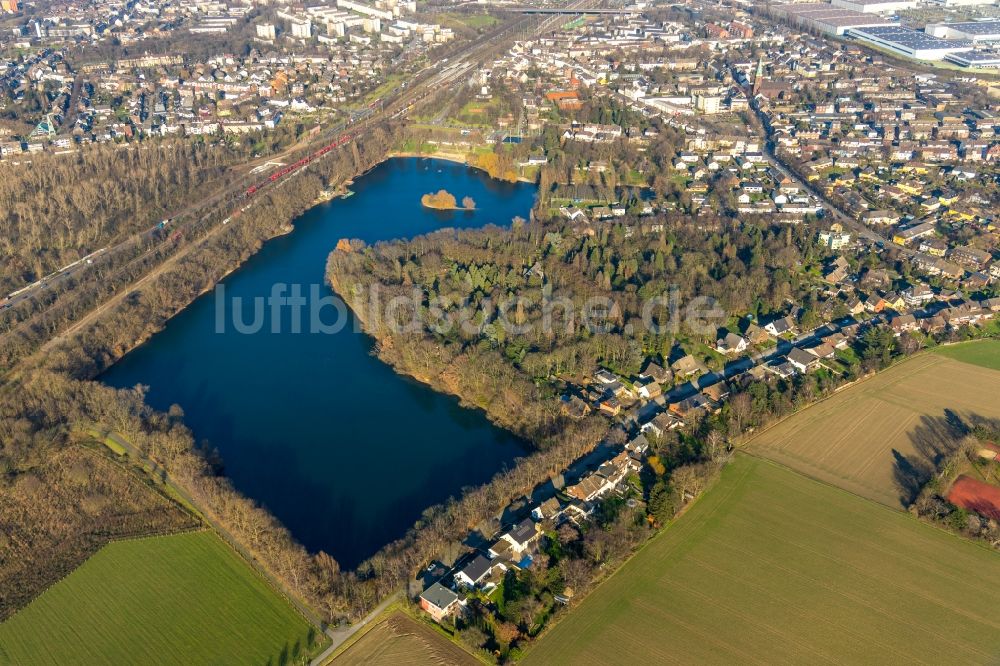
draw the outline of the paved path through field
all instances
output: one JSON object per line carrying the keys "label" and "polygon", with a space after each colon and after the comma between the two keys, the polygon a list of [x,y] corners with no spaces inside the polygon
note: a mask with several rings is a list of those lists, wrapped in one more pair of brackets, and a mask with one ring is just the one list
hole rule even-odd
{"label": "paved path through field", "polygon": [[362,620],[352,625],[327,630],[327,634],[331,639],[331,645],[311,662],[311,666],[319,666],[325,663],[332,653],[336,650],[359,630],[380,616],[391,604],[397,600],[401,593],[398,591],[387,598]]}

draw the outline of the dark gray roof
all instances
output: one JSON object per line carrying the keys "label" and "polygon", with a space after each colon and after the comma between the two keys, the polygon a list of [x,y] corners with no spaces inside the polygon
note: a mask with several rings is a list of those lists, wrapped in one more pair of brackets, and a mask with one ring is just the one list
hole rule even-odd
{"label": "dark gray roof", "polygon": [[795,374],[795,369],[789,361],[785,360],[786,361],[778,362],[774,363],[771,367],[781,376],[789,376]]}
{"label": "dark gray roof", "polygon": [[702,393],[697,393],[679,402],[679,406],[685,410],[694,410],[706,408],[710,406],[710,399]]}
{"label": "dark gray roof", "polygon": [[783,317],[770,323],[773,327],[778,333],[782,333],[791,330],[791,322],[788,317]]}
{"label": "dark gray roof", "polygon": [[438,608],[444,609],[454,602],[458,599],[458,595],[453,592],[439,583],[435,583],[421,593],[420,597]]}
{"label": "dark gray roof", "polygon": [[794,346],[788,353],[787,356],[789,360],[804,366],[810,365],[816,361],[815,357],[804,350]]}
{"label": "dark gray roof", "polygon": [[727,349],[736,349],[742,341],[742,337],[732,332],[728,332],[725,336],[718,341],[720,345]]}
{"label": "dark gray roof", "polygon": [[513,540],[519,544],[525,544],[536,535],[535,523],[530,518],[526,518],[510,530],[508,534]]}
{"label": "dark gray roof", "polygon": [[475,557],[474,559],[461,569],[461,572],[475,583],[476,583],[490,571],[491,567],[491,562],[487,558],[480,554]]}

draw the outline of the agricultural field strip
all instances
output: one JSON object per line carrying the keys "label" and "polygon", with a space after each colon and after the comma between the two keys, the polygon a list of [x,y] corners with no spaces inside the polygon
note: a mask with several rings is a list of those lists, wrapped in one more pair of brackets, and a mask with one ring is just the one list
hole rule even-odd
{"label": "agricultural field strip", "polygon": [[[918,425],[922,416],[941,416],[938,411],[950,407],[961,414],[1000,415],[989,390],[970,390],[970,386],[995,385],[1000,392],[1000,376],[994,370],[971,365],[933,354],[925,354],[808,408],[763,432],[748,443],[749,449],[819,476],[841,480],[846,488],[892,506],[898,505],[886,480],[891,480],[891,462],[885,458],[893,447],[905,454],[913,452],[904,432]],[[920,376],[933,372],[938,373],[934,380],[920,383]],[[942,395],[955,397],[957,404],[948,406],[942,402]],[[864,430],[878,427],[877,436],[862,437]],[[822,427],[830,421],[845,421],[845,426],[835,422],[831,427]],[[878,471],[881,460],[886,460],[884,474]],[[858,449],[860,445],[867,445],[863,456]],[[816,445],[821,436],[817,431],[822,429],[822,445]],[[841,413],[850,415],[849,421]]]}
{"label": "agricultural field strip", "polygon": [[[637,596],[632,602],[645,606],[647,610],[646,619],[651,618],[655,615],[650,611],[656,611],[661,615],[665,614],[671,616],[676,623],[710,643],[740,659],[743,663],[750,662],[764,664],[768,662],[756,659],[727,642],[719,638],[716,634],[697,623],[688,622],[683,616],[673,614],[662,607],[653,607],[642,602],[642,596]],[[703,516],[696,518],[687,512],[667,529],[686,534],[699,531],[703,526],[715,517],[716,512],[726,504],[726,500],[740,489],[740,482],[734,482]],[[661,559],[665,561],[677,556],[679,551],[690,549],[689,545],[685,538],[679,536],[677,541],[662,552]],[[591,631],[599,628],[608,619],[594,612],[588,616],[592,619],[580,630],[579,635],[589,635]],[[602,586],[631,583],[621,580],[621,571],[628,563],[603,582]],[[740,479],[748,475],[752,471],[748,468],[743,470]],[[664,658],[663,653],[658,653],[658,658]],[[578,617],[585,617],[576,610]],[[652,547],[652,542],[645,547]],[[682,661],[674,660],[676,664]]]}
{"label": "agricultural field strip", "polygon": [[[866,607],[901,624],[905,623],[905,619],[886,608],[881,608],[867,601],[861,596],[844,591],[843,587],[824,584],[821,579],[807,575],[802,571],[783,565],[774,557],[761,555],[757,549],[743,547],[716,536],[707,539],[721,549],[735,551],[744,561],[749,560],[768,565],[778,570],[786,577],[802,579],[815,588],[821,587],[836,595]],[[865,549],[874,550],[877,554],[903,561],[911,567],[904,570],[908,573],[919,570],[925,573],[943,575],[952,585],[961,586],[965,582],[960,577],[951,575],[936,566],[932,572],[929,563],[922,562],[917,558],[894,552],[870,540],[863,540],[847,532],[829,527],[823,521],[816,521],[812,526],[830,535],[834,541],[852,544],[854,552],[860,552]],[[898,584],[889,579],[869,573],[869,568],[856,565],[800,542],[787,542],[791,548],[853,570],[863,579],[878,579],[881,585],[887,585],[906,595],[915,595],[930,603],[942,605],[941,600],[921,591],[915,580],[913,586]],[[762,512],[750,505],[740,517],[740,521],[754,524],[753,536],[767,537],[758,541],[775,543],[785,540],[780,532],[772,530],[763,530]],[[794,510],[782,506],[770,507],[767,516],[783,518],[775,522],[786,523],[797,514]],[[984,618],[978,618],[953,605],[945,605],[949,610],[974,621],[984,621],[1000,632],[1000,623]],[[925,633],[929,633],[944,643],[950,643],[956,648],[963,647],[948,636],[925,628]],[[754,567],[747,567],[739,576],[731,575],[734,581],[746,582],[747,575],[758,570]],[[700,561],[697,566],[710,570],[717,575],[726,575],[723,570]],[[763,593],[775,597],[772,586],[760,588]],[[871,562],[872,568],[883,560],[876,556]],[[860,585],[848,589],[864,589],[862,580]],[[990,657],[989,653],[980,653],[985,657]],[[884,511],[882,506],[872,508]],[[788,603],[788,599],[781,599],[782,603]],[[823,622],[829,622],[831,618],[824,618]]]}
{"label": "agricultural field strip", "polygon": [[[735,584],[752,586],[762,598],[770,597],[783,604],[796,609],[802,617],[812,617],[816,619],[816,626],[833,627],[839,632],[861,641],[873,642],[901,656],[905,656],[888,644],[868,636],[863,636],[836,620],[826,616],[814,608],[794,603],[773,593],[773,586],[769,584],[769,580],[754,582],[749,575],[756,572],[749,568],[738,576],[721,568],[713,566],[702,560],[697,566],[722,579],[729,579]],[[713,538],[711,541],[731,550],[736,550],[745,556],[747,552]],[[806,648],[815,655],[836,663],[835,655],[821,654],[810,647]],[[820,584],[820,586],[841,596],[856,601],[851,596],[832,588],[828,585]],[[786,567],[778,567],[795,577],[809,579],[800,573]],[[762,561],[774,565],[773,559],[752,556],[748,559]],[[729,611],[734,614],[740,614],[738,610],[730,606]],[[750,617],[743,615],[749,621]]]}
{"label": "agricultural field strip", "polygon": [[992,339],[986,339],[977,341],[955,345],[942,346],[935,349],[933,353],[964,363],[1000,371],[1000,340]]}
{"label": "agricultural field strip", "polygon": [[[180,664],[217,659],[221,650],[237,659],[254,660],[269,652],[276,657],[282,646],[278,635],[287,640],[304,636],[309,624],[210,531],[201,531],[120,541],[108,545],[0,627],[0,638],[7,645],[0,655],[30,663],[83,663],[103,661],[149,661]],[[122,579],[121,572],[132,572],[139,577],[132,582]],[[193,581],[188,574],[199,570],[204,578]]]}
{"label": "agricultural field strip", "polygon": [[[879,410],[880,406],[876,401],[869,401],[860,405],[865,411],[859,415],[859,418],[853,421],[836,436],[832,441],[838,444],[853,440],[863,428],[865,420]],[[831,462],[835,465],[837,461],[837,457],[834,446],[830,446],[824,453],[820,454],[819,461],[823,463]],[[865,466],[870,465],[870,459],[878,456],[878,452],[874,452],[869,455],[869,461]]]}
{"label": "agricultural field strip", "polygon": [[[745,662],[757,659],[703,628],[718,625],[719,615],[705,607],[713,607],[767,633],[784,636],[782,629],[758,621],[758,616],[733,606],[742,585],[750,588],[748,595],[760,608],[769,604],[783,613],[792,608],[798,617],[810,618],[803,630],[825,633],[827,650],[793,641],[800,651],[790,656],[801,658],[803,648],[813,656],[828,659],[829,649],[847,633],[857,644],[878,646],[881,650],[917,661],[955,658],[958,654],[970,660],[987,661],[994,655],[956,636],[976,637],[975,631],[1000,635],[1000,625],[990,617],[961,608],[926,589],[966,589],[974,597],[991,579],[983,580],[976,566],[963,566],[959,573],[941,565],[938,539],[951,537],[922,524],[902,522],[908,519],[883,506],[844,493],[844,501],[831,503],[829,494],[843,491],[800,477],[789,493],[789,501],[760,503],[760,497],[741,498],[739,511],[719,512],[742,482],[735,480],[723,499],[705,497],[712,504],[696,521],[686,525],[685,520],[697,517],[690,512],[669,529],[677,540],[657,553],[660,562],[684,560],[684,552],[709,547],[710,552],[732,552],[740,555],[709,561],[703,558],[680,562],[670,570],[670,580],[647,580],[643,574],[622,581],[614,574],[604,585],[618,584],[637,589],[635,598],[624,602],[615,595],[612,603],[591,613],[579,608],[574,614],[586,613],[586,624],[574,619],[574,635],[585,636],[627,612],[628,627],[645,626],[656,620],[650,631],[669,641],[670,627],[680,627]],[[853,614],[855,609],[873,618],[854,625],[890,628],[905,632],[898,641],[887,640],[888,630],[858,639],[858,633],[838,620],[845,610]],[[892,611],[917,606],[948,610],[933,628]],[[851,556],[845,560],[820,547],[801,542],[798,530],[819,530],[819,543],[831,543]],[[802,589],[817,589],[829,593],[806,611],[792,597]],[[860,524],[865,531],[885,534],[885,543],[830,526],[835,517],[839,525]],[[715,532],[699,539],[699,530],[716,517],[727,519],[726,534]],[[909,641],[926,643],[929,637],[943,652],[908,654]],[[850,581],[823,582],[807,572],[843,570]],[[682,594],[701,599],[700,606],[677,613]],[[901,564],[891,569],[903,578],[888,579],[873,572],[886,569],[886,562]],[[785,596],[774,589],[781,580],[809,583],[790,587]],[[913,539],[927,529],[927,549],[914,549]],[[886,588],[886,594],[867,599],[858,591]],[[677,644],[688,660],[694,647],[688,639]],[[710,589],[693,589],[688,580],[710,580]],[[748,565],[726,573],[723,562],[742,561]],[[727,542],[725,535],[735,530],[744,536],[739,542]],[[784,562],[810,562],[806,570],[795,570]],[[784,474],[796,476],[790,471],[757,459],[756,464],[774,467]],[[816,507],[808,516],[800,516],[799,506]],[[767,524],[789,526],[788,530],[762,529]],[[634,640],[642,631],[625,633]],[[621,645],[627,652],[632,645],[626,640]],[[939,581],[938,587],[927,585],[927,581]],[[768,645],[768,649],[780,651],[779,645]],[[738,479],[745,479],[749,466]],[[970,596],[956,593],[954,599]],[[600,656],[587,653],[592,661]],[[718,652],[707,659],[718,660]],[[709,616],[698,617],[699,610]]]}
{"label": "agricultural field strip", "polygon": [[[855,530],[839,530],[830,526],[830,522],[819,521],[814,514],[810,519],[810,527],[828,533],[841,543],[850,542],[856,547],[865,546],[884,555],[892,555],[905,561],[909,564],[948,577],[952,583],[959,585],[963,583],[964,577],[957,575],[949,575],[946,570],[940,570],[938,560],[922,560],[914,556],[891,550],[876,542],[856,536]],[[855,511],[842,507],[831,510],[822,516],[831,520],[835,519],[843,523],[852,523],[857,519],[865,519],[869,514],[871,509],[886,510],[885,506],[877,504]],[[815,492],[808,492],[800,488],[793,489],[808,500],[823,501],[824,491],[832,487],[822,482],[813,481]],[[768,506],[766,515],[780,515],[789,517],[797,514],[796,503],[789,502],[787,506],[780,505]],[[745,522],[758,522],[765,514],[758,507],[751,505],[741,509],[740,520],[746,518]],[[770,461],[763,464],[776,465],[787,473],[795,474],[794,470],[788,469]],[[843,520],[847,512],[853,514],[851,522]],[[820,551],[816,551],[817,555],[829,557]],[[858,498],[867,504],[872,501]],[[749,516],[756,516],[755,520],[749,520]],[[852,567],[864,572],[862,567]],[[796,547],[805,547],[796,543]],[[839,562],[843,560],[829,558]],[[1000,622],[996,626],[1000,630]]]}
{"label": "agricultural field strip", "polygon": [[[725,502],[724,500],[739,490],[739,484],[734,482],[704,516],[695,517],[686,512],[667,529],[683,533],[695,532],[703,525],[713,518],[714,514]],[[595,613],[585,615],[577,608],[572,611],[577,622],[586,622],[582,618],[589,618],[578,633],[583,636],[590,635],[592,630],[598,629],[605,623],[607,618]],[[625,577],[622,573],[632,560],[628,561],[616,570],[594,590],[589,594],[594,595],[605,586],[626,585],[632,581],[620,579]],[[695,626],[688,627],[709,641],[744,659],[750,659],[747,655],[735,651],[710,633]],[[683,538],[679,538],[677,542],[663,550],[661,554],[663,560],[667,560],[676,555],[678,550],[690,548]],[[655,545],[651,540],[633,558]],[[546,635],[550,634],[562,622],[556,622],[547,630]],[[744,469],[740,479],[750,473],[750,469]],[[528,652],[529,661],[533,652]],[[565,615],[560,621],[565,621]]]}
{"label": "agricultural field strip", "polygon": [[[736,663],[745,663],[749,662],[764,664],[769,662],[760,660],[748,653],[738,649],[734,645],[719,638],[717,634],[706,627],[711,625],[696,622],[692,622],[690,616],[659,607],[639,598],[634,603],[638,607],[646,612],[645,619],[657,619],[661,618],[668,619],[697,635],[702,639],[714,645],[720,650],[727,652],[740,661]],[[677,583],[676,588],[685,589]],[[763,626],[764,629],[770,631],[769,627]],[[677,663],[682,663],[681,661],[673,660]],[[661,659],[664,655],[658,655]]]}
{"label": "agricultural field strip", "polygon": [[[868,601],[861,596],[847,592],[842,584],[833,585],[825,584],[818,578],[806,575],[806,573],[781,564],[773,557],[767,557],[756,554],[754,549],[727,542],[719,538],[709,538],[709,542],[714,543],[719,550],[735,551],[745,561],[761,566],[767,566],[778,570],[785,579],[801,579],[814,589],[822,588],[849,601],[866,607],[872,611],[893,620],[900,626],[905,623],[905,619],[894,613],[890,609]],[[791,558],[799,562],[809,556],[820,561],[817,565],[822,566],[824,560],[853,570],[861,579],[857,589],[864,589],[864,582],[877,577],[868,573],[869,567],[862,568],[801,543],[791,543],[792,549],[804,552]],[[892,584],[891,586],[904,597],[909,594],[913,594],[931,603],[941,603],[939,600],[907,586]],[[961,644],[953,641],[947,636],[935,631],[926,631],[944,644],[951,643],[954,648],[961,648]],[[781,534],[773,530],[762,531],[758,525],[757,531],[763,541],[781,538]],[[748,577],[747,572],[741,572],[740,576],[731,575],[734,581],[746,584]],[[712,567],[701,561],[698,566],[710,569],[718,575],[723,573],[716,568]],[[843,537],[843,531],[829,529],[825,530],[837,537]],[[948,606],[950,611],[958,611],[969,619],[977,619],[952,606]],[[757,566],[751,566],[746,569],[752,573],[758,571]],[[847,539],[848,543],[858,544],[857,539]],[[884,548],[874,548],[880,553],[886,554]],[[909,559],[909,564],[920,564],[913,559]],[[986,658],[990,655],[979,653]],[[788,603],[787,599],[783,599],[782,603]],[[847,588],[855,589],[854,585]]]}
{"label": "agricultural field strip", "polygon": [[[673,578],[667,583],[666,588],[681,591],[692,597],[701,600],[705,606],[712,606],[744,621],[749,625],[759,630],[773,635],[796,647],[796,654],[803,654],[807,653],[813,658],[820,658],[832,664],[838,663],[833,656],[820,651],[799,638],[800,633],[792,629],[785,630],[779,626],[757,620],[757,615],[752,612],[748,612],[716,595],[707,593],[691,585],[685,584],[680,578]],[[717,571],[703,562],[696,562],[695,568],[715,573]],[[787,601],[774,594],[766,594],[777,601],[781,601],[783,605],[788,606]],[[741,578],[730,576],[733,581],[743,584]]]}
{"label": "agricultural field strip", "polygon": [[348,666],[355,664],[398,666],[405,664],[422,664],[430,662],[442,664],[478,664],[476,660],[459,646],[427,627],[398,611],[394,611],[375,625],[336,657],[332,662],[338,666]]}
{"label": "agricultural field strip", "polygon": [[[793,548],[853,570],[863,579],[878,579],[882,585],[888,585],[900,592],[919,597],[930,603],[946,606],[949,610],[965,617],[969,620],[984,622],[1000,632],[1000,623],[985,617],[980,618],[957,606],[942,603],[940,599],[921,591],[914,580],[914,587],[895,583],[888,579],[868,573],[868,567],[862,567],[800,543],[790,543]],[[840,586],[826,585],[818,578],[808,576],[803,572],[781,564],[774,558],[760,555],[754,549],[742,548],[721,538],[715,537],[708,540],[721,548],[735,551],[745,558],[768,564],[778,569],[786,576],[801,578],[814,587],[821,587],[833,593],[870,608],[879,613],[903,623],[903,618],[866,601],[862,597],[844,592]],[[820,522],[813,526],[818,527],[844,543],[854,543],[859,550],[868,547],[883,555],[901,560],[931,575],[936,574],[946,578],[954,585],[961,586],[966,582],[960,578],[939,570],[931,571],[927,565],[916,559],[899,553],[894,553],[870,541],[857,539],[842,531],[824,527]],[[758,521],[755,534],[766,535],[775,540],[782,539],[781,533],[773,530],[768,531],[762,530]],[[944,643],[955,643],[948,636],[927,630]],[[772,514],[794,514],[794,512],[773,507]],[[987,657],[993,656],[986,653],[981,653]],[[882,560],[875,559],[873,565]],[[700,562],[700,566],[706,566],[704,562]]]}

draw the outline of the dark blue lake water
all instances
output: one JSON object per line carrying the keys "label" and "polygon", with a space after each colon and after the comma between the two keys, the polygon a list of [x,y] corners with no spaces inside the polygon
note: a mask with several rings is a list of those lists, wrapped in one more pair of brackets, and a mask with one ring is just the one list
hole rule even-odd
{"label": "dark blue lake water", "polygon": [[[160,410],[179,403],[198,441],[206,441],[221,452],[226,474],[241,492],[266,506],[312,552],[324,550],[349,569],[407,530],[427,507],[458,493],[462,487],[481,484],[525,451],[515,437],[491,425],[480,412],[462,408],[455,399],[398,375],[371,355],[372,340],[349,325],[336,334],[309,333],[308,307],[301,308],[301,333],[292,332],[290,309],[282,309],[273,332],[270,307],[262,307],[262,330],[253,334],[238,333],[228,312],[218,333],[216,294],[207,294],[173,318],[161,332],[122,359],[100,379],[113,386],[149,385],[148,402]],[[413,236],[445,227],[479,227],[490,223],[506,225],[517,215],[527,218],[535,196],[533,185],[501,183],[464,166],[438,161],[410,158],[387,161],[357,181],[353,197],[316,206],[295,221],[295,232],[272,240],[224,282],[227,308],[235,297],[242,298],[241,324],[254,324],[253,298],[270,296],[274,284],[298,284],[307,300],[311,284],[325,297],[332,293],[324,284],[325,260],[340,238],[360,238],[368,242]],[[420,206],[420,195],[443,188],[476,201],[476,212],[433,212]],[[322,320],[330,324],[337,316],[327,307]]]}

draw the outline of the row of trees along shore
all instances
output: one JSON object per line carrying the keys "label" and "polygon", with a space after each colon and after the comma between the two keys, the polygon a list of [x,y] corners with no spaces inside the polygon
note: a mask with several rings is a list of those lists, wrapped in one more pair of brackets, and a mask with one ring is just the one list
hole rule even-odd
{"label": "row of trees along shore", "polygon": [[[115,252],[100,255],[88,269],[61,280],[48,282],[46,288],[0,312],[0,368],[11,368],[72,321],[86,314],[109,296],[126,288],[177,251],[177,243],[163,242],[172,236],[177,225],[152,234],[145,233],[161,220],[188,212],[187,207],[238,183],[244,174],[236,167],[254,156],[268,155],[301,137],[302,126],[292,125],[266,140],[250,137],[211,145],[201,139],[152,139],[124,146],[95,145],[69,155],[38,155],[30,168],[0,163],[0,222],[8,232],[0,240],[0,250],[8,260],[0,263],[0,295],[5,295],[102,248],[115,247]],[[213,210],[198,209],[210,217],[198,225],[181,216],[185,242],[195,241],[218,221],[217,214],[229,215],[226,201],[217,201]]]}
{"label": "row of trees along shore", "polygon": [[[199,139],[167,139],[124,145],[94,145],[68,155],[35,155],[30,166],[0,162],[0,223],[5,232],[0,237],[0,253],[6,260],[0,264],[0,294],[7,294],[89,253],[154,225],[157,221],[180,211],[188,204],[229,185],[241,174],[230,169],[251,159],[251,150],[262,152],[251,142],[230,142],[208,143]],[[296,133],[290,130],[284,140],[264,147],[264,154],[296,139]]]}

